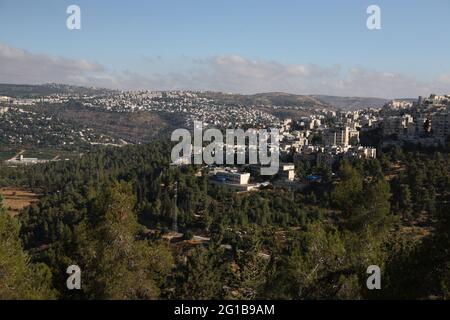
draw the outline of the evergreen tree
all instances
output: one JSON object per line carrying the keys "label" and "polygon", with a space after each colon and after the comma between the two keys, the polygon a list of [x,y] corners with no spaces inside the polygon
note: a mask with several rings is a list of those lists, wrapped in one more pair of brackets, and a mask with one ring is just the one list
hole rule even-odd
{"label": "evergreen tree", "polygon": [[183,299],[203,300],[214,299],[223,299],[225,295],[224,288],[225,283],[224,282],[225,275],[229,272],[229,266],[223,258],[222,255],[222,250],[218,245],[213,245],[208,249],[201,247],[195,248],[190,255],[187,260],[186,266],[183,268],[182,277],[179,290],[180,290],[179,296]]}
{"label": "evergreen tree", "polygon": [[50,288],[51,276],[47,267],[42,264],[31,264],[28,256],[23,250],[19,236],[19,226],[17,220],[9,215],[4,209],[2,205],[2,199],[0,195],[0,300],[9,299],[51,299],[55,298],[55,292]]}
{"label": "evergreen tree", "polygon": [[99,299],[150,299],[159,297],[161,288],[172,267],[173,261],[171,254],[166,247],[160,244],[151,244],[146,240],[138,240],[140,228],[135,213],[133,212],[134,202],[130,185],[116,182],[109,186],[95,199],[89,222],[85,225],[80,226],[77,230],[78,234],[78,251],[82,261],[84,292],[88,298]]}

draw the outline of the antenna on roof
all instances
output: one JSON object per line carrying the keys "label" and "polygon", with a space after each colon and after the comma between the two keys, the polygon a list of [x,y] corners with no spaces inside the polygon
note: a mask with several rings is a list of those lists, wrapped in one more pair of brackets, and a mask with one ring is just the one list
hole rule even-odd
{"label": "antenna on roof", "polygon": [[175,192],[174,197],[174,203],[173,216],[172,229],[174,232],[178,232],[177,215],[177,197],[178,187],[178,183],[179,182],[175,181],[175,185],[174,192]]}

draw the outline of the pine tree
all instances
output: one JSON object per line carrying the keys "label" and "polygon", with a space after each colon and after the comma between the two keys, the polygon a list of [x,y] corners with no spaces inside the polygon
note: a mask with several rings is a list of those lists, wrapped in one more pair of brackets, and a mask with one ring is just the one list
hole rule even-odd
{"label": "pine tree", "polygon": [[205,300],[212,299],[220,299],[224,297],[224,284],[223,282],[224,276],[227,272],[227,265],[223,260],[221,256],[221,249],[217,246],[213,245],[213,247],[208,249],[200,247],[194,249],[189,257],[186,265],[183,270],[182,281],[179,296],[183,299]]}
{"label": "pine tree", "polygon": [[403,219],[407,219],[411,218],[413,212],[413,208],[411,192],[408,184],[402,184],[400,187],[399,199],[398,200]]}
{"label": "pine tree", "polygon": [[269,259],[261,254],[261,244],[255,235],[250,237],[248,246],[241,251],[239,249],[235,257],[236,265],[236,271],[233,273],[234,277],[236,290],[237,294],[232,298],[245,299],[254,299],[259,297],[266,282],[267,278],[267,272],[269,264]]}
{"label": "pine tree", "polygon": [[173,259],[167,248],[160,244],[151,244],[146,240],[138,240],[140,228],[134,210],[134,201],[131,185],[123,183],[114,183],[106,187],[104,192],[95,199],[90,220],[87,225],[78,229],[78,244],[79,255],[82,259],[83,280],[85,293],[88,298],[99,299],[150,299],[159,297],[161,288],[165,279],[172,268]]}
{"label": "pine tree", "polygon": [[51,299],[55,298],[55,292],[50,288],[51,278],[48,268],[42,264],[31,264],[28,256],[23,250],[19,236],[19,225],[15,218],[11,217],[4,209],[2,205],[2,199],[0,195],[0,300],[9,299]]}

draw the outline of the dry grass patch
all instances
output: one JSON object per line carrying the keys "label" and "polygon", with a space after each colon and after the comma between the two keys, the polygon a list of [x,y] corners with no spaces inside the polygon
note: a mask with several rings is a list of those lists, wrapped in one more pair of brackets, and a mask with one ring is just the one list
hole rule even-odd
{"label": "dry grass patch", "polygon": [[4,188],[0,188],[0,193],[3,198],[3,205],[12,216],[15,216],[19,214],[20,210],[38,201],[38,195],[34,193],[24,189],[12,187],[8,187]]}

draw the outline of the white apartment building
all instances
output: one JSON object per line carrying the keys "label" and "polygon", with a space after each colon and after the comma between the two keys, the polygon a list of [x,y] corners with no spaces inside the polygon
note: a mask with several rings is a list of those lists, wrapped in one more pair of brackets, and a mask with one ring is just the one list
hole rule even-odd
{"label": "white apartment building", "polygon": [[410,115],[403,115],[405,116],[389,117],[383,120],[383,125],[382,123],[383,130],[383,134],[385,135],[389,135],[396,134],[401,136],[409,134],[408,133],[408,129],[409,127],[414,125],[414,121],[412,116]]}
{"label": "white apartment building", "polygon": [[250,173],[245,173],[235,172],[223,170],[219,170],[215,171],[215,176],[218,180],[222,180],[223,182],[242,185],[245,185],[249,183],[250,175]]}
{"label": "white apartment building", "polygon": [[359,131],[346,126],[344,128],[338,129],[330,129],[325,131],[323,135],[323,141],[325,146],[347,146],[353,143],[359,143]]}

